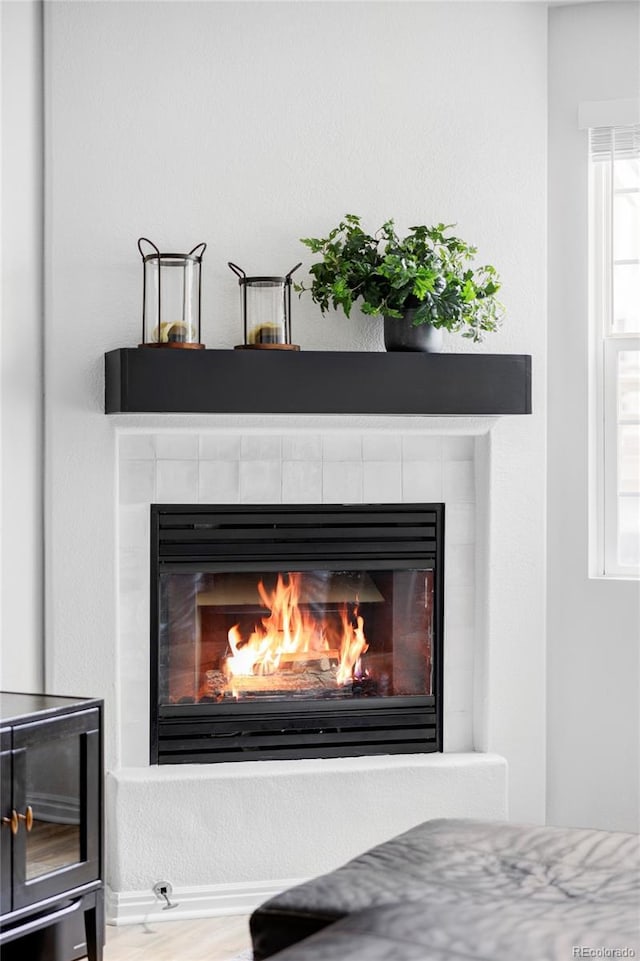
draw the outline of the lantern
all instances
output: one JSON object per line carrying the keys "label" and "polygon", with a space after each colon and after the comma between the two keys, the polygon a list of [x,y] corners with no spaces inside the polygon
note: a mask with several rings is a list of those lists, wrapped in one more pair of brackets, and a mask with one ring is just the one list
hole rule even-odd
{"label": "lantern", "polygon": [[247,277],[243,269],[229,261],[228,265],[238,277],[241,289],[244,344],[238,345],[235,349],[280,349],[299,350],[299,346],[291,343],[291,297],[292,275],[302,265],[299,263],[285,276],[261,276]]}
{"label": "lantern", "polygon": [[[146,238],[140,238],[137,243],[143,262],[143,304],[142,343],[138,346],[157,347],[203,349],[204,345],[201,341],[201,261],[207,244],[201,243],[187,253],[161,253],[157,246]],[[143,243],[152,249],[145,253]]]}

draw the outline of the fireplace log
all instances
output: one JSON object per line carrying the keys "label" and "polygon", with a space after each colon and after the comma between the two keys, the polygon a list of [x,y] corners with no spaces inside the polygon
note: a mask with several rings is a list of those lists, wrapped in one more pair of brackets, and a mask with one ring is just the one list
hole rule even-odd
{"label": "fireplace log", "polygon": [[351,689],[351,683],[342,686],[337,683],[335,670],[315,670],[312,668],[301,671],[279,671],[271,675],[238,675],[231,679],[218,671],[206,671],[209,693],[227,696],[234,690],[240,694],[257,694],[290,696],[297,693],[302,694],[309,691],[331,691],[348,693]]}
{"label": "fireplace log", "polygon": [[340,660],[340,652],[334,649],[319,651],[303,651],[283,652],[280,656],[280,663],[285,663],[301,661],[302,662],[312,662],[326,660]]}

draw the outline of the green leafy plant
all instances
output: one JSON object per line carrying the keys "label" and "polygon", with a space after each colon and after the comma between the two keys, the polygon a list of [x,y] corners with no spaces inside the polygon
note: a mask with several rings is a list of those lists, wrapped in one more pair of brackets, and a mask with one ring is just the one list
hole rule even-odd
{"label": "green leafy plant", "polygon": [[348,318],[355,302],[365,315],[401,318],[409,308],[413,308],[413,325],[427,323],[480,342],[484,334],[498,329],[505,309],[495,296],[501,286],[495,267],[487,265],[474,268],[471,263],[478,249],[447,233],[454,225],[414,226],[403,239],[396,234],[393,220],[387,220],[374,236],[362,230],[360,217],[349,214],[324,238],[303,238],[301,242],[322,259],[310,266],[311,284],[295,284],[297,292],[309,291],[323,314],[331,308],[341,308]]}

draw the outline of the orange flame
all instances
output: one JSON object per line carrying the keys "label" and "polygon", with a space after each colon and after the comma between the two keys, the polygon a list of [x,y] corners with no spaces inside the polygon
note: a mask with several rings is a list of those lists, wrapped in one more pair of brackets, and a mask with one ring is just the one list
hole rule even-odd
{"label": "orange flame", "polygon": [[359,614],[356,606],[353,616],[356,622],[355,627],[345,610],[341,611],[341,620],[343,629],[340,656],[340,662],[337,673],[336,679],[339,684],[344,684],[352,679],[354,669],[358,669],[360,657],[369,648],[364,633],[364,619]]}
{"label": "orange flame", "polygon": [[[257,624],[247,640],[243,640],[237,624],[227,632],[231,653],[225,660],[225,671],[230,678],[258,675],[274,675],[279,669],[281,664],[296,660],[317,659],[324,657],[338,661],[335,678],[338,685],[344,685],[350,681],[361,656],[369,648],[364,633],[364,621],[356,607],[350,614],[345,603],[340,612],[340,626],[335,639],[336,627],[326,621],[317,621],[311,614],[299,605],[302,577],[301,573],[289,573],[287,583],[279,573],[274,591],[267,591],[262,581],[258,581],[258,591],[263,603],[270,613]],[[232,683],[234,693],[243,685]]]}

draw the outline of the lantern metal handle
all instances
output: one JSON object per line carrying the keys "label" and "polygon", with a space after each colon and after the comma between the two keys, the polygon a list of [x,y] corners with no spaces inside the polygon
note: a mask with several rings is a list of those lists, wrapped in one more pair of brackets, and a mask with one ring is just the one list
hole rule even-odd
{"label": "lantern metal handle", "polygon": [[285,339],[287,343],[291,343],[291,299],[292,275],[302,264],[302,262],[298,262],[288,273],[285,278],[286,301],[285,324]]}
{"label": "lantern metal handle", "polygon": [[[198,286],[198,343],[201,343],[201,325],[202,321],[201,302],[201,284],[199,279]],[[206,242],[202,242],[197,245],[189,252],[189,256],[195,255],[199,263],[203,256],[207,246]],[[200,254],[196,255],[195,252],[201,249]]]}
{"label": "lantern metal handle", "polygon": [[246,274],[244,270],[232,262],[228,262],[228,265],[237,276],[241,280],[246,278]]}
{"label": "lantern metal handle", "polygon": [[294,272],[301,266],[302,266],[302,262],[300,262],[292,268],[286,276],[285,279],[286,282],[289,283]]}
{"label": "lantern metal handle", "polygon": [[157,322],[158,332],[160,329],[161,305],[161,283],[160,279],[161,259],[161,255],[158,247],[151,241],[147,238],[141,236],[138,240],[137,245],[143,261],[143,295],[142,318],[142,336],[141,343],[145,343],[145,327],[146,305],[146,283],[145,254],[142,248],[142,243],[147,243],[154,250],[158,260],[158,303]]}
{"label": "lantern metal handle", "polygon": [[144,260],[145,256],[146,256],[141,246],[143,242],[149,244],[159,259],[161,255],[158,247],[151,241],[148,238],[142,237],[138,239],[137,245],[140,253]]}

